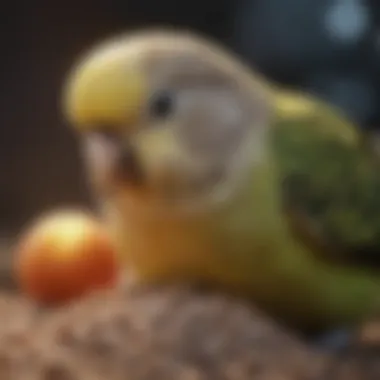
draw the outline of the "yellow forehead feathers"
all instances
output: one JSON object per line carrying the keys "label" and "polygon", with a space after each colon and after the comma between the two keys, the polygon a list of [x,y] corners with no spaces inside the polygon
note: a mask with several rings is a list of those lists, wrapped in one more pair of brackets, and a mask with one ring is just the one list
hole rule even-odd
{"label": "yellow forehead feathers", "polygon": [[116,41],[111,44],[103,45],[88,55],[76,66],[68,79],[64,92],[64,109],[65,115],[79,130],[85,130],[93,125],[103,124],[108,125],[119,125],[131,122],[137,117],[146,96],[146,80],[138,63],[137,55],[125,48],[121,41]]}

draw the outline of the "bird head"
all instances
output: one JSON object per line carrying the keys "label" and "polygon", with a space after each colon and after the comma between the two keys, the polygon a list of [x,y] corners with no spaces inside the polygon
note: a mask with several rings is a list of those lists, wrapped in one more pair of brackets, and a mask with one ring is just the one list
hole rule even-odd
{"label": "bird head", "polygon": [[64,112],[71,125],[80,134],[91,180],[98,193],[112,199],[123,199],[136,205],[163,206],[167,209],[210,207],[233,196],[247,177],[247,173],[253,161],[261,160],[270,113],[266,89],[238,59],[215,43],[202,37],[182,31],[161,31],[153,30],[122,35],[99,44],[80,58],[69,75],[64,90]]}

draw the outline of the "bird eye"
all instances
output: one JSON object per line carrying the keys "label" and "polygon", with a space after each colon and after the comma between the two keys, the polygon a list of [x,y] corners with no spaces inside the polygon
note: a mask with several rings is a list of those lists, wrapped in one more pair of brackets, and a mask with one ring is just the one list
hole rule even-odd
{"label": "bird eye", "polygon": [[151,98],[149,113],[150,111],[151,116],[159,118],[165,118],[169,117],[174,110],[174,96],[172,92],[168,91],[162,91],[153,95],[152,100]]}

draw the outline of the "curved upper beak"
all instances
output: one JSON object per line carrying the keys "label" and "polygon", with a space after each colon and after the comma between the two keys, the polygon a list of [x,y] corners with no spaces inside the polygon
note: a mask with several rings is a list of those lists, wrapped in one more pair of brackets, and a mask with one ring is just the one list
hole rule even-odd
{"label": "curved upper beak", "polygon": [[63,97],[63,110],[66,116],[76,129],[81,130],[91,129],[92,125],[124,125],[133,124],[139,114],[147,92],[146,79],[143,75],[138,57],[125,49],[122,45],[115,43],[110,46],[103,47],[88,55],[75,67],[64,86]]}

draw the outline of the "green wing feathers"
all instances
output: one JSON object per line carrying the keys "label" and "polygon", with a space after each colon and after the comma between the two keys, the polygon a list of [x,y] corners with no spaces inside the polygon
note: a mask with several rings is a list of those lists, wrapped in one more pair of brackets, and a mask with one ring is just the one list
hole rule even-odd
{"label": "green wing feathers", "polygon": [[283,94],[278,97],[278,121],[274,130],[274,149],[281,182],[284,205],[295,233],[321,247],[331,258],[351,263],[380,267],[380,168],[376,157],[364,146],[360,132],[333,109],[312,99]]}

